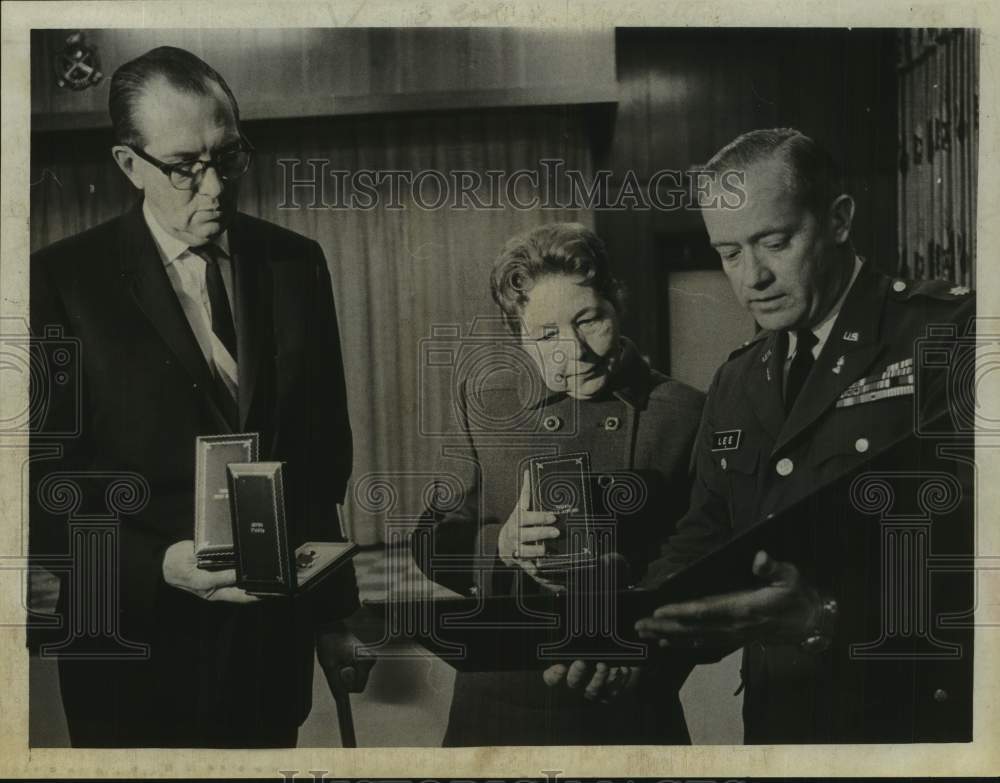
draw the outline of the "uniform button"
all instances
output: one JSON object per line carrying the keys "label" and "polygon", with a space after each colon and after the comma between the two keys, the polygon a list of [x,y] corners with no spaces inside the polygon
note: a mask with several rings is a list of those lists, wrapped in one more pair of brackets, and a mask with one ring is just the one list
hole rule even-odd
{"label": "uniform button", "polygon": [[936,702],[945,702],[949,697],[949,693],[945,690],[940,688],[935,690],[933,697]]}
{"label": "uniform button", "polygon": [[720,461],[721,468],[726,471],[728,464],[727,459],[724,456]]}
{"label": "uniform button", "polygon": [[543,419],[543,428],[550,433],[558,430],[562,427],[562,422],[560,418],[551,414]]}
{"label": "uniform button", "polygon": [[892,287],[895,292],[900,293],[906,290],[907,286],[906,282],[902,280],[897,280],[893,283]]}
{"label": "uniform button", "polygon": [[785,477],[791,474],[794,469],[794,464],[792,460],[788,458],[781,458],[776,465],[776,471],[780,476]]}
{"label": "uniform button", "polygon": [[868,451],[870,446],[869,439],[862,437],[856,440],[855,444],[855,448],[858,453],[864,453]]}
{"label": "uniform button", "polygon": [[604,429],[607,431],[615,431],[619,429],[620,425],[620,419],[615,416],[608,416],[604,421]]}

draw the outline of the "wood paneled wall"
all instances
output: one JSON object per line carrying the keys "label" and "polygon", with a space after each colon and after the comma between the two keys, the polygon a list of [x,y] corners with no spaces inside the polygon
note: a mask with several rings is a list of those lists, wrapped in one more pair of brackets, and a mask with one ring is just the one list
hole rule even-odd
{"label": "wood paneled wall", "polygon": [[[858,204],[854,235],[859,252],[883,270],[893,271],[896,257],[896,197],[897,137],[894,32],[881,30],[757,30],[621,29],[616,38],[619,102],[612,143],[605,159],[596,162],[596,168],[611,168],[617,181],[633,170],[641,182],[659,169],[685,169],[706,159],[740,133],[760,127],[795,126],[826,146],[847,169],[849,183]],[[632,304],[625,328],[659,367],[669,371],[669,315],[666,310],[669,267],[681,260],[663,256],[664,239],[703,231],[697,212],[652,210],[597,211],[596,225],[627,280]]]}
{"label": "wood paneled wall", "polygon": [[88,44],[96,46],[105,78],[95,87],[77,92],[57,86],[54,65],[70,30],[32,30],[32,109],[34,130],[107,126],[107,86],[116,67],[158,45],[172,45],[191,50],[223,74],[239,99],[244,120],[440,109],[608,102],[615,98],[614,32],[610,29],[593,31],[496,28],[425,29],[421,28],[311,29],[185,29],[111,29],[83,31]]}

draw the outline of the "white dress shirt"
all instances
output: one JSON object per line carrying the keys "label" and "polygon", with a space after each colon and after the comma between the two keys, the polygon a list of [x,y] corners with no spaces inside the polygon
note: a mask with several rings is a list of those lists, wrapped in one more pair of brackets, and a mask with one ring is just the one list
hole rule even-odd
{"label": "white dress shirt", "polygon": [[[159,223],[144,202],[143,214],[165,267],[166,272],[196,339],[210,367],[214,368],[236,399],[237,395],[237,363],[213,331],[211,307],[206,284],[206,263],[203,258],[192,252],[187,244],[169,234]],[[231,311],[235,314],[233,271],[229,250],[228,235],[224,233],[213,242],[220,250],[218,261]]]}

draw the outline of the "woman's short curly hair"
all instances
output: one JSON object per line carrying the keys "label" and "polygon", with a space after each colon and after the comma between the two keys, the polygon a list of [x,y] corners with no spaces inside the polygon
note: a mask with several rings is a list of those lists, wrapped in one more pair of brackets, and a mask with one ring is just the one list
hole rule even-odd
{"label": "woman's short curly hair", "polygon": [[514,335],[520,333],[521,315],[531,289],[541,278],[551,275],[568,275],[582,277],[581,284],[591,288],[601,297],[611,302],[621,314],[624,307],[624,287],[613,275],[605,246],[593,231],[578,223],[561,222],[547,224],[515,236],[505,244],[495,262],[491,274],[491,293],[501,312],[507,326]]}

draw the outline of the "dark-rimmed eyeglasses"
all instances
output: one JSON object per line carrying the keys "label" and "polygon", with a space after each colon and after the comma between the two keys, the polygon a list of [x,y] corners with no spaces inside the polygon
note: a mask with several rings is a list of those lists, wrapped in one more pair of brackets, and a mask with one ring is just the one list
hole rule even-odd
{"label": "dark-rimmed eyeglasses", "polygon": [[245,174],[251,164],[254,149],[248,140],[242,136],[238,143],[220,152],[214,157],[207,160],[184,161],[177,163],[168,163],[158,160],[141,149],[131,145],[125,145],[140,158],[158,169],[169,178],[172,186],[179,190],[192,190],[197,188],[209,167],[214,168],[220,179],[225,182],[237,180]]}

